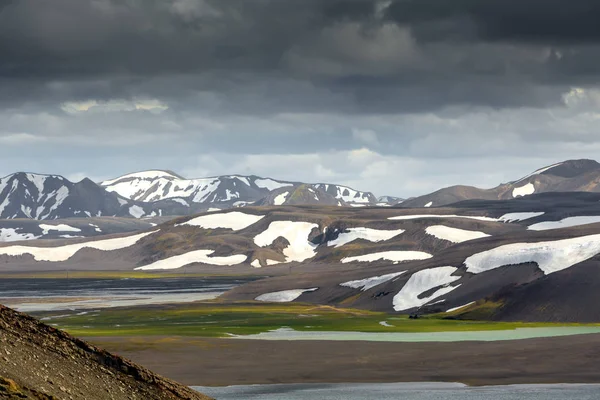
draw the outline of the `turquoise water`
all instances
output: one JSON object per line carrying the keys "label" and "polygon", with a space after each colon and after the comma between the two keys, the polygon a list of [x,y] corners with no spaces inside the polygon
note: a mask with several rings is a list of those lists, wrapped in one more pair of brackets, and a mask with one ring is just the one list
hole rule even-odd
{"label": "turquoise water", "polygon": [[218,400],[316,400],[363,400],[367,399],[388,400],[488,400],[519,400],[523,399],[534,400],[600,400],[600,385],[523,385],[495,386],[472,388],[460,384],[426,383],[399,383],[397,384],[311,384],[234,386],[218,388],[198,387],[193,388]]}
{"label": "turquoise water", "polygon": [[449,342],[472,341],[491,341],[514,340],[533,338],[567,336],[571,335],[600,333],[600,326],[574,326],[568,327],[519,328],[510,330],[488,331],[442,332],[397,333],[393,332],[376,333],[360,332],[338,332],[316,331],[298,331],[288,328],[282,328],[272,331],[252,335],[236,336],[231,338],[236,339],[275,340],[320,340],[347,341],[358,340],[362,341],[407,342]]}

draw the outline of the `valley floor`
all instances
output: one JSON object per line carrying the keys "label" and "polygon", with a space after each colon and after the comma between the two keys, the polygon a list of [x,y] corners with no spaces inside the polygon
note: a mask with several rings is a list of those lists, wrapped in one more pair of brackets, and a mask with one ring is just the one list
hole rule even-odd
{"label": "valley floor", "polygon": [[426,343],[341,342],[321,341],[275,341],[237,340],[212,338],[140,336],[132,337],[101,337],[87,338],[93,343],[142,364],[159,373],[188,385],[216,386],[287,383],[400,382],[460,382],[472,385],[492,385],[538,383],[600,383],[600,371],[597,367],[597,361],[600,356],[600,333],[565,337],[492,342]]}

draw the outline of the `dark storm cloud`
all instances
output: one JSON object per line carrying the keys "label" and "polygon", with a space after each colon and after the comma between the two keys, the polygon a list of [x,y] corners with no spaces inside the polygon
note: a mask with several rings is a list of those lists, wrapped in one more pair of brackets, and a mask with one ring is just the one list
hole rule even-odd
{"label": "dark storm cloud", "polygon": [[[557,105],[561,102],[561,93],[573,86],[598,82],[600,53],[597,44],[600,34],[594,19],[600,9],[598,1],[573,0],[567,4],[562,0],[397,0],[393,1],[353,0],[23,0],[0,2],[0,108],[33,103],[56,109],[61,102],[97,99],[148,97],[166,99],[173,107],[253,114],[288,112],[393,113],[435,110],[451,105],[506,107]],[[198,102],[198,92],[212,96],[212,103]]]}
{"label": "dark storm cloud", "polygon": [[558,0],[425,0],[395,0],[387,10],[386,14],[392,20],[413,26],[417,36],[427,40],[450,40],[458,38],[475,40],[508,41],[516,43],[531,42],[547,44],[569,44],[598,43],[600,39],[600,26],[596,17],[600,14],[600,2],[593,0],[576,0],[572,1]]}

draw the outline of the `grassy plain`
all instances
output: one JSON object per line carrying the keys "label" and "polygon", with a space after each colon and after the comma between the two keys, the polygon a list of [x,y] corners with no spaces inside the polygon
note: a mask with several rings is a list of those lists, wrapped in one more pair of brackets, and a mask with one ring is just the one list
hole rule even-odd
{"label": "grassy plain", "polygon": [[298,331],[383,332],[402,332],[407,333],[506,330],[520,328],[569,326],[582,326],[575,324],[566,324],[472,321],[446,319],[439,316],[431,316],[410,320],[408,316],[361,310],[302,304],[273,304],[248,302],[234,303],[204,302],[200,303],[105,309],[83,314],[77,313],[66,316],[64,312],[44,313],[35,313],[39,317],[45,317],[45,322],[67,331],[77,336],[149,336],[153,335],[170,336],[226,337],[233,335],[242,335],[255,334],[284,327],[288,327]]}

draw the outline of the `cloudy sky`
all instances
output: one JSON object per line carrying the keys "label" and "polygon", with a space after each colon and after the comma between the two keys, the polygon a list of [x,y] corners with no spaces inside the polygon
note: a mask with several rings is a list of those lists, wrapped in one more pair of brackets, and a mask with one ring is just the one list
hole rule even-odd
{"label": "cloudy sky", "polygon": [[413,196],[458,183],[489,187],[514,179],[547,164],[571,158],[596,158],[600,147],[600,2],[593,0],[265,0],[0,0],[0,175],[22,170],[61,174],[76,180],[86,176],[99,180],[143,169],[171,169],[190,178],[234,173],[270,176],[282,179],[342,183],[380,194]]}

